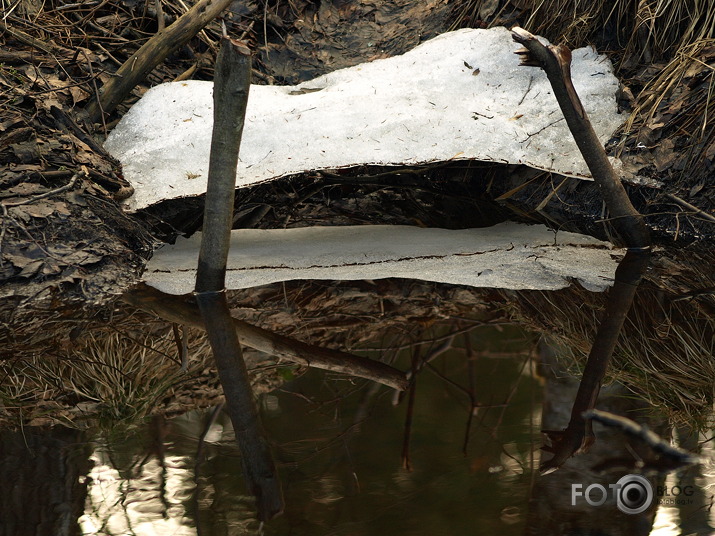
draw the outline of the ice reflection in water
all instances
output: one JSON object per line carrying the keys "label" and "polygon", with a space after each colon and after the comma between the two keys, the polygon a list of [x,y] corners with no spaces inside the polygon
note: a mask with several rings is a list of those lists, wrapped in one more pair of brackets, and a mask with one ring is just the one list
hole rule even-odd
{"label": "ice reflection in water", "polygon": [[108,448],[97,448],[91,458],[95,465],[88,476],[89,480],[86,513],[79,521],[83,534],[154,534],[191,535],[196,534],[194,529],[184,524],[186,517],[186,507],[190,502],[193,485],[192,460],[187,456],[166,455],[162,458],[151,456],[127,466],[119,459],[114,458],[113,454],[122,455],[122,445],[116,444]]}
{"label": "ice reflection in water", "polygon": [[[714,444],[712,439],[701,443],[701,454],[706,460],[702,467],[692,467],[681,472],[669,474],[665,480],[665,486],[668,490],[672,490],[669,496],[662,499],[653,524],[652,536],[667,536],[679,534],[712,534],[715,530],[715,511],[713,507],[715,484]],[[694,435],[682,441],[692,450],[696,450],[698,441],[703,438]]]}

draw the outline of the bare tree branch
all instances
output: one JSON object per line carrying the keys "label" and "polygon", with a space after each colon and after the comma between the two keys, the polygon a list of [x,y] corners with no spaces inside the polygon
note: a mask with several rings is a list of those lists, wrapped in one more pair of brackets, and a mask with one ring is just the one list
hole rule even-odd
{"label": "bare tree branch", "polygon": [[[232,317],[233,325],[241,343],[264,353],[304,366],[316,368],[367,379],[404,392],[409,382],[403,372],[384,363],[341,351],[320,347],[274,333]],[[193,296],[178,296],[166,294],[144,284],[142,284],[122,294],[122,300],[133,306],[158,316],[168,321],[187,325],[205,330],[205,325]]]}
{"label": "bare tree branch", "polygon": [[169,54],[189,41],[203,28],[231,4],[232,0],[200,0],[188,11],[171,25],[160,31],[146,42],[143,46],[124,63],[109,82],[101,89],[100,93],[88,106],[85,113],[90,122],[98,122],[103,114],[111,113],[127,96],[137,84],[145,78],[151,70],[164,60]]}

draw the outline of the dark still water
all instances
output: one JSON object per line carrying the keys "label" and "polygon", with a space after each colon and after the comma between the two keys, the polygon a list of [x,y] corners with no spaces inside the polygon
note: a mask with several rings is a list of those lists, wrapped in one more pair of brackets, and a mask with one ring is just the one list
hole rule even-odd
{"label": "dark still water", "polygon": [[[589,454],[571,459],[562,469],[548,476],[539,476],[541,428],[560,429],[566,425],[577,381],[551,366],[548,352],[538,351],[536,340],[515,329],[486,327],[471,331],[468,351],[461,336],[418,375],[411,413],[409,394],[399,401],[391,388],[342,379],[311,370],[261,398],[261,407],[283,483],[287,509],[281,517],[262,525],[257,521],[241,475],[240,457],[228,417],[219,410],[196,411],[169,420],[155,419],[138,429],[95,433],[55,430],[43,433],[32,430],[4,435],[3,446],[2,534],[165,535],[225,535],[242,534],[299,535],[608,534],[710,534],[714,478],[703,476],[708,467],[649,479],[657,493],[648,509],[638,514],[623,513],[612,495],[597,506],[572,493],[596,484],[606,490],[631,471],[627,464],[607,464],[605,472],[592,469],[604,460],[634,458],[635,450],[620,433],[596,428],[598,439]],[[599,407],[647,420],[657,430],[667,432],[665,424],[619,386],[604,389]],[[682,436],[680,442],[708,456],[712,442],[698,444],[698,437]],[[397,366],[408,370],[414,347],[399,352]],[[419,345],[423,356],[440,345],[440,340]],[[588,500],[599,502],[599,487],[593,488]]]}
{"label": "dark still water", "polygon": [[471,531],[476,525],[493,532],[516,534],[522,532],[534,463],[532,453],[538,441],[540,387],[532,376],[527,341],[520,337],[519,352],[493,342],[476,351],[468,365],[462,348],[444,353],[417,382],[408,451],[411,470],[404,469],[403,454],[408,396],[397,405],[395,392],[385,387],[330,378],[314,370],[262,398],[263,419],[274,444],[286,500],[285,515],[260,527],[244,489],[238,452],[228,418],[220,412],[211,424],[212,412],[194,412],[162,424],[151,426],[135,437],[96,442],[85,516],[80,520],[84,534],[237,534],[262,530],[264,534],[448,534]]}

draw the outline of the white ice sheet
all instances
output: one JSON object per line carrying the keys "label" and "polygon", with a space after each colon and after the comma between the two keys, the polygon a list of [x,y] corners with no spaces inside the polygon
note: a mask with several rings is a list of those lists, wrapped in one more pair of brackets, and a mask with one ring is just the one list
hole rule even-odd
{"label": "white ice sheet", "polygon": [[[404,226],[370,226],[314,227],[279,230],[236,229],[232,234],[226,285],[228,289],[248,288],[280,281],[308,279],[345,280],[377,279],[390,277],[407,278],[480,287],[556,290],[567,286],[575,279],[591,291],[602,291],[612,284],[617,264],[617,253],[609,244],[587,236],[565,232],[556,233],[540,225],[531,226],[507,222],[489,228],[453,230]],[[148,264],[144,277],[148,284],[168,293],[181,294],[193,292],[201,233],[197,233],[189,239],[179,239],[176,244],[158,250]]]}
{"label": "white ice sheet", "polygon": [[[526,165],[586,179],[590,176],[565,124],[544,72],[534,67],[520,67],[514,51],[518,46],[504,27],[488,30],[466,29],[444,34],[428,41],[405,54],[337,71],[296,86],[251,86],[238,170],[238,186],[245,186],[300,172],[368,164],[410,165],[457,159],[472,159]],[[105,148],[122,162],[125,175],[137,192],[125,202],[128,210],[137,210],[166,199],[197,195],[205,192],[212,124],[212,83],[196,81],[163,84],[152,89],[128,112],[110,135]],[[600,138],[605,142],[624,119],[617,113],[615,95],[618,85],[609,60],[590,49],[573,50],[572,72],[575,86]]]}

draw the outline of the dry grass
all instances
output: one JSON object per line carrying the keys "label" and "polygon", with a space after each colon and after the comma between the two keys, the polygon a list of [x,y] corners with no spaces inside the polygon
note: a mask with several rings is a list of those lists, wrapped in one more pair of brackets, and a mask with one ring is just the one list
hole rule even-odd
{"label": "dry grass", "polygon": [[715,8],[711,0],[605,0],[595,1],[573,0],[542,0],[537,2],[526,23],[528,30],[565,42],[572,47],[586,46],[608,25],[612,26],[612,31],[618,39],[618,43],[631,63],[648,63],[675,56],[684,48],[698,41],[712,37],[715,29]]}
{"label": "dry grass", "polygon": [[196,379],[211,363],[210,349],[203,335],[193,332],[189,338],[190,366],[186,372],[181,371],[178,361],[178,350],[170,326],[156,322],[147,324],[146,319],[128,316],[98,329],[92,330],[78,340],[61,340],[62,333],[67,334],[71,324],[54,323],[54,333],[61,341],[49,347],[43,339],[40,352],[37,346],[26,346],[30,352],[16,351],[15,357],[0,362],[0,397],[6,417],[21,416],[34,424],[56,423],[75,424],[75,420],[88,417],[117,422],[137,422],[150,415],[164,398],[172,396],[181,384]]}
{"label": "dry grass", "polygon": [[634,21],[634,0],[596,1],[570,0],[540,0],[535,2],[524,23],[525,28],[532,32],[546,37],[555,42],[564,43],[573,48],[582,47],[592,42],[595,35],[603,31],[606,26],[610,25],[614,26],[613,32],[621,40],[626,39]]}
{"label": "dry grass", "polygon": [[715,154],[715,132],[713,118],[715,114],[715,39],[701,39],[679,49],[676,55],[641,91],[633,111],[622,129],[625,134],[621,149],[639,142],[641,147],[658,146],[661,139],[682,139],[684,163],[680,167],[692,176],[705,176],[707,163]]}
{"label": "dry grass", "polygon": [[618,355],[624,359],[624,366],[620,368],[618,376],[621,381],[629,385],[642,386],[637,390],[654,405],[674,409],[680,421],[702,421],[704,416],[711,413],[715,392],[715,321],[690,303],[681,302],[668,304],[654,302],[654,311],[643,306],[630,318],[625,328],[626,334],[637,333],[639,337],[625,336],[620,342]]}
{"label": "dry grass", "polygon": [[531,32],[545,37],[553,42],[564,43],[573,48],[586,46],[607,36],[623,52],[624,56],[639,63],[648,63],[674,57],[678,51],[698,41],[714,37],[715,28],[715,7],[711,0],[540,0],[531,1],[518,0],[496,3],[500,6],[496,10],[494,0],[470,0],[457,4],[455,11],[455,25],[487,26],[518,23]]}
{"label": "dry grass", "polygon": [[[710,421],[715,396],[715,318],[712,314],[712,301],[688,300],[674,300],[647,282],[639,291],[633,308],[628,317],[612,360],[608,380],[617,380],[655,407],[666,411],[674,422],[703,427]],[[520,292],[510,296],[509,307],[512,315],[534,330],[544,333],[560,347],[570,349],[570,355],[563,357],[574,371],[579,373],[590,350],[605,302],[605,296],[591,293],[574,287],[556,293],[534,292]]]}
{"label": "dry grass", "polygon": [[[189,329],[189,369],[181,373],[179,353],[171,325],[119,303],[108,308],[31,310],[12,319],[13,330],[0,330],[0,347],[5,350],[0,356],[0,425],[61,424],[73,427],[93,425],[99,417],[102,423],[131,425],[152,414],[173,415],[222,402],[222,393],[205,333]],[[451,322],[459,329],[481,326],[483,322],[466,318],[471,316],[489,317],[478,291],[417,281],[382,280],[375,282],[348,282],[342,283],[297,281],[232,292],[231,299],[234,315],[261,327],[311,343],[350,351],[355,348],[387,348],[360,353],[378,359],[394,353],[390,349],[412,341],[433,324],[447,321],[453,315],[464,319]],[[278,361],[258,352],[244,352],[254,391],[261,393],[274,388],[295,372],[296,366]],[[345,376],[327,375],[337,380],[335,384],[352,390],[354,382]]]}
{"label": "dry grass", "polygon": [[635,14],[635,27],[632,32],[632,37],[628,44],[627,55],[634,55],[647,62],[664,57],[668,58],[682,53],[684,49],[702,40],[712,38],[715,34],[715,8],[711,0],[639,0]]}

